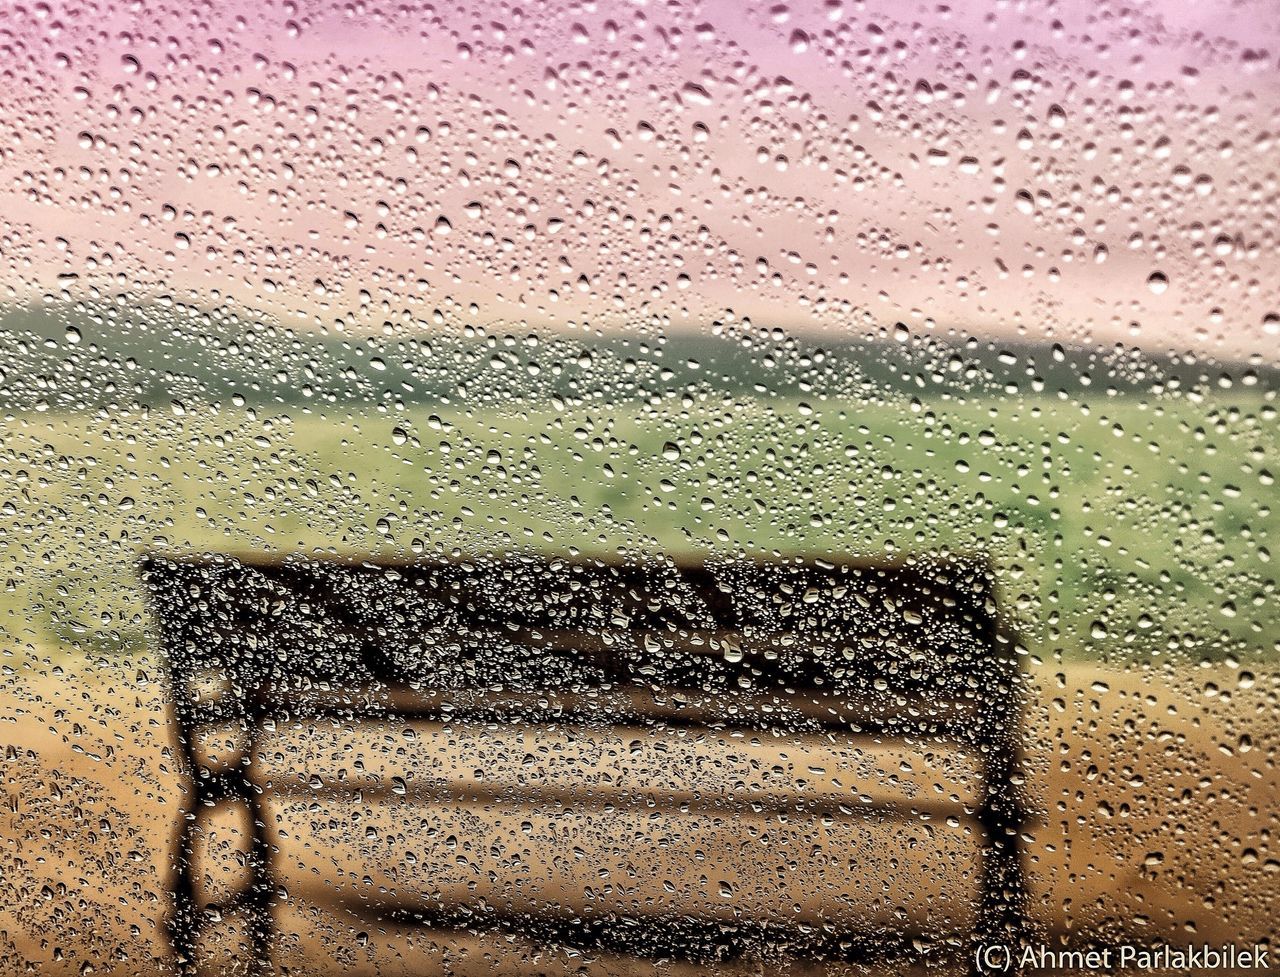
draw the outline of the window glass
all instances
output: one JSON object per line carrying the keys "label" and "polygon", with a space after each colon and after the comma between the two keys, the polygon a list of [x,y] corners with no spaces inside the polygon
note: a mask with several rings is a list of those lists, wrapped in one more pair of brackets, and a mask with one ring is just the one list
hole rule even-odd
{"label": "window glass", "polygon": [[495,2],[19,0],[0,8],[0,744],[0,955],[5,973],[850,973],[931,965],[958,970],[1081,969],[1084,960],[1020,954],[1270,947],[1280,893],[1276,578],[1280,9],[1266,0],[1184,2]]}

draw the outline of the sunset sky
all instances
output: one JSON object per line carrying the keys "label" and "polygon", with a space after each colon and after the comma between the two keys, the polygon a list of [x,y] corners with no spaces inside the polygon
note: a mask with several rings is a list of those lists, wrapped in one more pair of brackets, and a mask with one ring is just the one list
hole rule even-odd
{"label": "sunset sky", "polygon": [[1192,2],[782,2],[380,3],[369,0],[266,2],[76,2],[6,3],[0,11],[0,281],[12,301],[48,294],[170,296],[255,309],[315,327],[424,329],[474,323],[501,330],[652,325],[697,330],[729,317],[805,331],[868,335],[902,320],[916,330],[1251,354],[1274,362],[1280,342],[1280,7],[1273,0]]}

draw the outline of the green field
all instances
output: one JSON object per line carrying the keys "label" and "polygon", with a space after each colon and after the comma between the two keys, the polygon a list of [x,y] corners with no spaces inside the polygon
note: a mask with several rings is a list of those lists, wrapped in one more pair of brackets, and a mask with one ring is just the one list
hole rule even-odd
{"label": "green field", "polygon": [[0,623],[7,650],[19,656],[115,652],[143,640],[146,614],[133,569],[138,552],[150,549],[421,555],[519,550],[897,555],[940,549],[989,552],[998,567],[1004,607],[1036,656],[1191,660],[1274,657],[1280,642],[1275,579],[1266,543],[1277,527],[1273,466],[1277,427],[1273,393],[1225,398],[1106,396],[921,401],[893,393],[882,399],[759,399],[737,393],[699,399],[688,394],[588,407],[515,400],[477,412],[421,407],[359,413],[197,405],[146,411],[10,412],[0,423],[0,464],[9,490],[0,510]]}

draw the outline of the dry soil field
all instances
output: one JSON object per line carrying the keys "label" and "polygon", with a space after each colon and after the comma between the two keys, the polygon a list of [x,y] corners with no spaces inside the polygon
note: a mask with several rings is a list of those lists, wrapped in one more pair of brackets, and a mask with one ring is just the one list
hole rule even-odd
{"label": "dry soil field", "polygon": [[[1043,934],[1059,938],[1097,936],[1190,942],[1249,942],[1274,937],[1280,905],[1280,779],[1275,768],[1280,731],[1275,721],[1280,675],[1225,666],[1112,672],[1093,666],[1044,667],[1032,673],[1028,728],[1027,793],[1038,815],[1028,839],[1033,914]],[[182,791],[158,674],[146,665],[12,668],[0,687],[0,961],[0,974],[165,974],[170,966],[159,923],[168,907],[164,887]],[[496,936],[438,940],[328,917],[307,902],[305,878],[292,894],[286,928],[301,936],[286,942],[283,955],[303,973],[639,973],[632,962],[532,950]],[[293,862],[296,876],[337,867],[350,855],[315,843]],[[897,828],[885,827],[868,847],[892,858]],[[698,968],[671,966],[662,973],[695,973]]]}

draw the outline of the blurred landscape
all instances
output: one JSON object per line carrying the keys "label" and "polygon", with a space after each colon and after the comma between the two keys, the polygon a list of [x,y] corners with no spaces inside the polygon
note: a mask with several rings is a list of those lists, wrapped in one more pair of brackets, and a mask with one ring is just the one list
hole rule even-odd
{"label": "blurred landscape", "polygon": [[[1181,941],[1266,934],[1276,894],[1274,731],[1280,640],[1269,539],[1275,534],[1276,371],[1255,364],[1037,343],[946,339],[899,330],[834,344],[736,322],[696,334],[430,333],[314,334],[169,306],[134,312],[62,305],[12,310],[0,324],[0,358],[6,364],[0,459],[11,492],[1,507],[0,739],[8,753],[8,884],[30,904],[0,919],[0,945],[51,972],[83,973],[82,963],[129,975],[165,967],[165,897],[157,899],[173,841],[149,828],[158,812],[170,823],[184,795],[136,560],[143,551],[265,552],[398,558],[513,553],[891,556],[947,550],[988,554],[996,571],[1002,611],[1028,663],[1027,782],[1032,917],[1043,934]],[[351,973],[395,973],[388,960],[468,974],[499,965],[537,973],[574,972],[586,962],[454,935],[440,943],[382,923],[374,936],[313,906],[305,885],[290,900],[286,957],[307,971],[337,951]],[[880,910],[903,913],[935,903],[909,872],[879,869]],[[317,853],[343,846],[289,844],[287,855],[313,872]],[[596,957],[590,972],[636,974],[636,963]],[[899,844],[894,828],[880,823],[868,850]],[[92,935],[71,922],[79,911],[95,921]],[[213,840],[235,848],[234,825]],[[39,935],[66,926],[65,940]]]}
{"label": "blurred landscape", "polygon": [[1278,525],[1271,460],[1277,446],[1275,371],[1250,364],[990,341],[947,342],[908,334],[834,345],[740,325],[723,335],[545,336],[526,334],[323,337],[231,322],[189,309],[113,318],[107,309],[14,310],[0,325],[7,406],[0,424],[0,455],[14,491],[3,506],[1,625],[22,645],[105,653],[143,641],[144,623],[134,561],[150,549],[414,555],[543,551],[895,555],[944,549],[988,553],[997,568],[1006,614],[1039,660],[1274,660],[1280,641],[1269,540]]}
{"label": "blurred landscape", "polygon": [[[289,552],[400,558],[520,552],[898,556],[943,550],[986,553],[995,564],[1003,612],[1029,662],[1027,734],[1031,911],[1041,934],[1184,941],[1265,934],[1276,893],[1274,730],[1255,721],[1275,709],[1280,641],[1269,539],[1275,532],[1276,375],[1256,365],[1028,343],[946,340],[900,332],[832,345],[740,323],[699,335],[425,334],[420,338],[304,334],[161,306],[140,315],[61,306],[11,311],[0,325],[5,378],[0,460],[11,491],[1,508],[0,737],[8,753],[7,879],[26,907],[0,917],[0,945],[47,972],[151,973],[167,965],[161,928],[169,903],[155,896],[172,854],[172,837],[149,826],[175,817],[184,796],[136,561],[143,551]],[[443,941],[324,914],[302,887],[290,899],[286,957],[305,970],[321,966],[329,947],[352,973],[392,973],[390,960],[466,974],[499,965],[537,973],[573,972],[588,964],[556,953],[453,936]],[[934,902],[908,872],[881,868],[882,910],[902,913]],[[590,972],[639,974],[636,963],[594,956]],[[329,844],[284,850],[310,869]],[[898,845],[894,828],[882,823],[871,849]],[[235,848],[234,824],[213,841]],[[78,912],[93,920],[93,934],[72,922]]]}
{"label": "blurred landscape", "polygon": [[[198,796],[212,805],[195,870],[218,896],[253,874],[246,844],[256,809],[286,871],[256,891],[280,902],[279,964],[296,974],[694,974],[698,965],[576,950],[574,922],[543,947],[526,931],[412,930],[378,901],[394,888],[471,913],[499,904],[512,878],[559,919],[616,898],[722,921],[743,906],[831,933],[856,916],[877,940],[968,930],[977,846],[1018,822],[1034,936],[1062,945],[1276,943],[1280,906],[1280,623],[1275,560],[1280,392],[1280,5],[1273,0],[1051,0],[606,3],[72,0],[0,4],[0,874],[0,974],[159,976],[178,970],[163,930],[174,901],[176,839]],[[214,788],[242,768],[298,789],[289,803],[216,802],[190,779],[156,620],[138,575],[142,556],[195,553],[407,561],[465,557],[483,574],[511,555],[899,561],[958,552],[992,567],[1001,631],[990,643],[1017,679],[986,681],[943,628],[936,658],[1004,732],[1022,724],[1025,767],[1004,813],[950,746],[841,727],[802,757],[796,728],[740,750],[741,728],[586,730],[495,723],[421,726],[286,721],[255,745],[252,721],[209,733]],[[322,660],[312,635],[386,643],[385,600],[341,594],[363,639],[312,620],[312,598],[251,598],[236,595],[208,632],[257,662],[266,614],[307,627],[288,648]],[[337,781],[398,767],[402,781],[458,767],[458,804],[413,810],[414,797],[317,799],[320,753]],[[875,693],[896,697],[894,648],[912,679],[932,668],[897,598],[875,589],[888,617],[858,636]],[[569,797],[632,779],[683,780],[703,821],[641,789],[603,796],[608,817],[505,789],[557,774]],[[519,601],[494,598],[498,685],[510,685],[507,633],[546,596],[522,579]],[[213,907],[218,977],[252,969],[232,917]],[[841,967],[753,958],[720,972],[834,977]],[[774,803],[725,815],[717,797],[742,784]],[[909,800],[894,825],[857,806],[886,792]],[[771,630],[795,602],[783,587],[759,599]],[[759,668],[790,684],[821,656],[804,637],[801,666]],[[168,606],[204,610],[188,579]],[[1004,763],[1013,734],[973,747]],[[337,893],[358,911],[324,908]]]}

